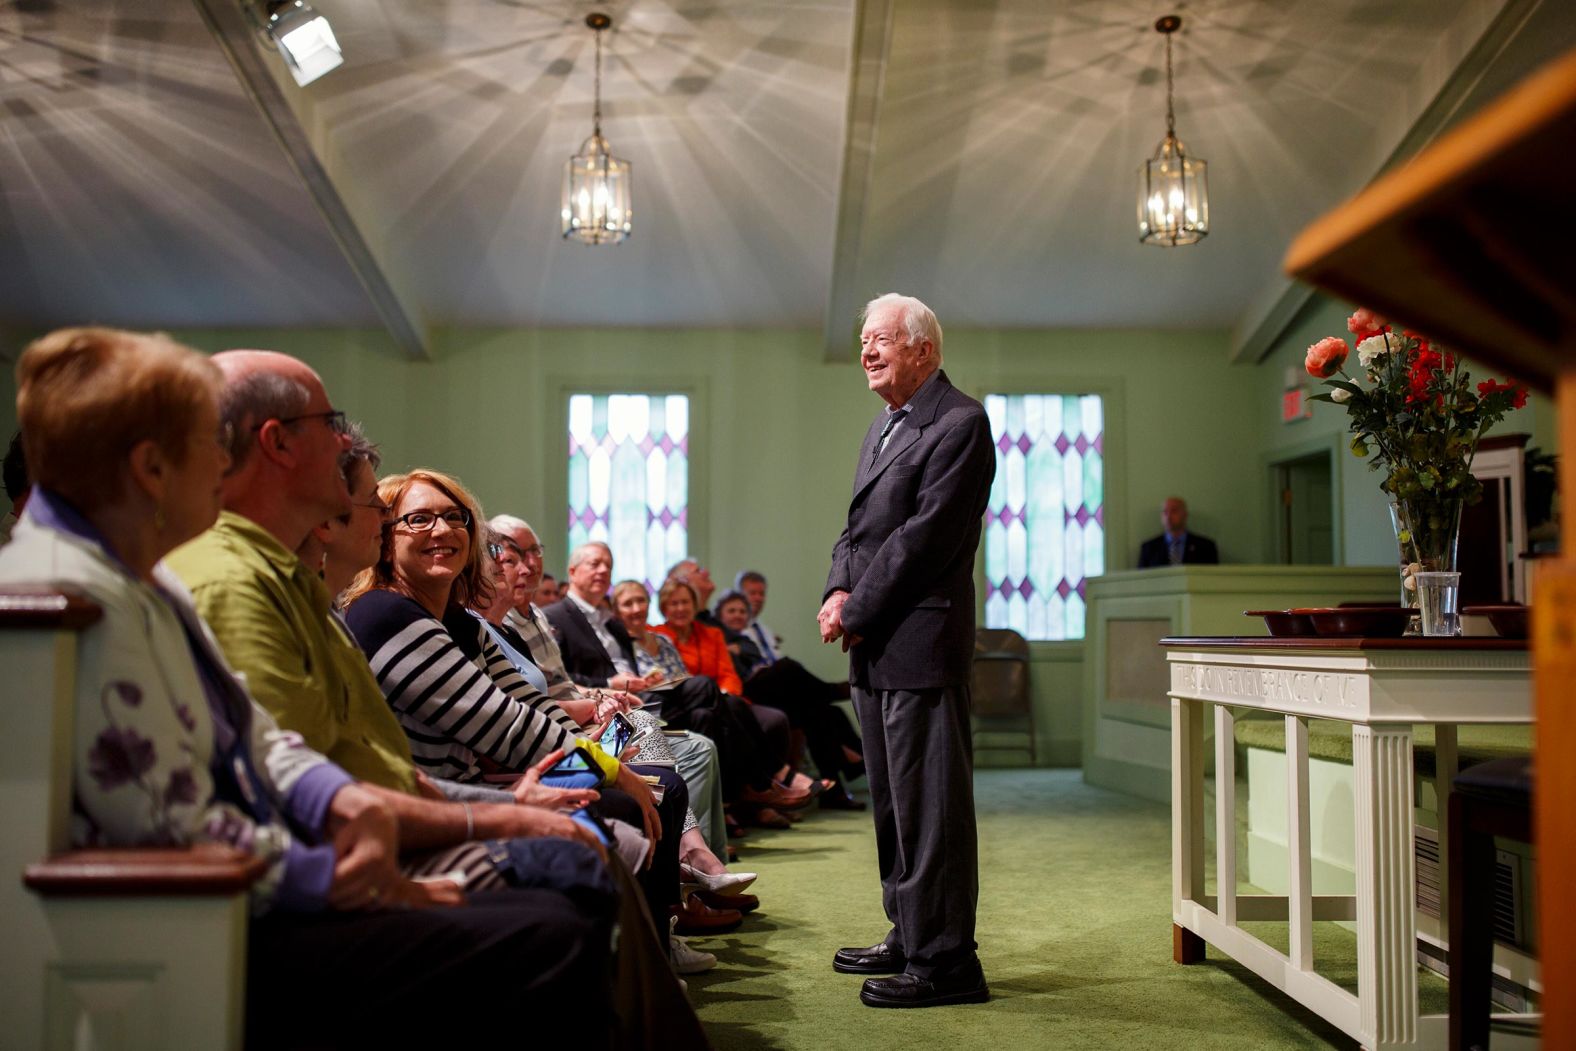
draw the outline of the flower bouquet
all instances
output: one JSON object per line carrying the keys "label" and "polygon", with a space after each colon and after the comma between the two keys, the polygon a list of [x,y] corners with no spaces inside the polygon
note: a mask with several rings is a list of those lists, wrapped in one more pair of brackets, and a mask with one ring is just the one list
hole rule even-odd
{"label": "flower bouquet", "polygon": [[1473,385],[1457,356],[1414,331],[1397,331],[1369,309],[1357,309],[1346,322],[1357,354],[1356,376],[1344,370],[1353,348],[1344,337],[1330,336],[1315,343],[1306,351],[1305,368],[1332,389],[1309,399],[1344,405],[1349,415],[1353,454],[1369,460],[1369,469],[1386,471],[1380,489],[1392,497],[1391,513],[1400,550],[1403,603],[1409,605],[1417,571],[1454,571],[1461,507],[1480,501],[1483,487],[1469,469],[1482,434],[1511,411],[1525,406],[1527,391],[1513,381],[1487,380]]}

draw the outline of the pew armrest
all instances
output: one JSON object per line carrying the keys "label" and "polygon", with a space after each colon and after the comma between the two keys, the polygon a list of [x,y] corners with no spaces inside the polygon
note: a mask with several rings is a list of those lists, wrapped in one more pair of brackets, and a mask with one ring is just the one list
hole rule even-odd
{"label": "pew armrest", "polygon": [[267,861],[223,845],[205,844],[187,848],[109,848],[66,851],[25,867],[22,880],[28,888],[45,897],[104,897],[225,896],[243,893],[265,873]]}

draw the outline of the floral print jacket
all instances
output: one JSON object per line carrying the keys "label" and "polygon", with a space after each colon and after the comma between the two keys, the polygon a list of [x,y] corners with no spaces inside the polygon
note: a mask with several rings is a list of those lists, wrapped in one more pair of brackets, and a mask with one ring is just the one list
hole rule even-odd
{"label": "floral print jacket", "polygon": [[[46,586],[79,594],[102,606],[103,618],[79,636],[75,673],[73,841],[75,845],[183,845],[218,841],[270,860],[268,872],[252,889],[255,912],[275,905],[308,910],[323,906],[332,872],[332,846],[318,843],[329,798],[349,778],[291,733],[280,730],[225,667],[218,650],[177,579],[159,567],[159,587],[141,581],[102,546],[72,510],[50,494],[37,491],[8,545],[0,550],[0,584]],[[214,718],[192,646],[200,646],[225,678],[221,692],[231,726]],[[236,754],[234,775],[223,779],[245,798],[226,799],[215,793],[214,756]],[[237,755],[248,749],[249,764]]]}

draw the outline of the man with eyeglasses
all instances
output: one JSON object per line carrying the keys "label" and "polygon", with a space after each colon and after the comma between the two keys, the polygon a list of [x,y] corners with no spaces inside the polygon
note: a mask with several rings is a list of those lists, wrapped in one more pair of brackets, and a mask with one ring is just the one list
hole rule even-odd
{"label": "man with eyeglasses", "polygon": [[[221,396],[221,417],[232,424],[237,446],[223,486],[223,512],[213,528],[168,556],[167,563],[183,580],[233,668],[245,674],[250,692],[280,723],[360,780],[385,789],[384,800],[395,810],[402,834],[414,835],[429,847],[461,843],[472,837],[556,835],[591,843],[590,834],[567,817],[532,806],[478,804],[470,808],[419,798],[438,794],[417,775],[405,734],[389,709],[360,649],[330,613],[330,596],[315,565],[305,565],[295,552],[325,520],[356,512],[340,459],[353,445],[341,413],[328,408],[322,383],[308,366],[283,354],[238,350],[215,356],[228,381]],[[532,798],[529,783],[516,796],[523,802],[554,802],[557,797]]]}
{"label": "man with eyeglasses", "polygon": [[[364,785],[389,817],[406,876],[458,880],[469,894],[512,888],[506,896],[523,930],[546,926],[538,908],[574,915],[577,907],[562,893],[522,889],[522,883],[555,874],[532,886],[560,887],[580,895],[601,881],[620,909],[618,922],[632,933],[641,924],[636,885],[601,866],[605,852],[594,832],[556,809],[595,793],[541,786],[539,769],[526,774],[514,790],[474,801],[447,801],[437,786],[417,773],[408,742],[358,646],[331,613],[331,596],[319,574],[322,558],[309,566],[296,554],[316,528],[331,518],[384,512],[374,490],[349,491],[343,459],[356,445],[342,413],[330,408],[320,378],[302,362],[273,352],[237,351],[215,355],[226,381],[220,405],[222,421],[233,425],[232,465],[222,484],[222,514],[213,527],[165,560],[186,584],[231,667],[243,676],[249,693],[278,720]],[[642,931],[626,935],[617,956],[620,979],[613,989],[622,1010],[655,1010],[680,1034],[699,1029],[667,971],[666,946]],[[458,931],[450,940],[433,941],[411,958],[411,943],[356,962],[363,970],[408,979],[410,966],[440,969],[463,964],[473,950]],[[543,945],[544,955],[607,960],[606,931],[598,944]],[[521,975],[523,993],[538,983],[538,975]],[[269,971],[288,966],[285,961],[269,960]],[[455,923],[462,931],[469,920],[457,913]],[[363,554],[376,557],[368,538]]]}

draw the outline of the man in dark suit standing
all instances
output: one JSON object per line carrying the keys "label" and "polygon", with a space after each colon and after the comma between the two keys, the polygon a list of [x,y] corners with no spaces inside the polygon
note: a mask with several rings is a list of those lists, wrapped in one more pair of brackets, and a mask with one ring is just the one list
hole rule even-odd
{"label": "man in dark suit standing", "polygon": [[934,314],[919,300],[890,293],[867,304],[861,338],[861,361],[869,385],[889,406],[872,423],[860,451],[846,527],[837,541],[819,620],[823,642],[840,639],[850,655],[852,692],[861,725],[876,830],[883,903],[893,929],[874,946],[838,950],[834,970],[883,976],[865,981],[860,1000],[874,1007],[919,1007],[984,1001],[989,998],[974,939],[978,884],[968,680],[976,630],[972,566],[996,461],[989,424],[982,406],[953,387],[941,367],[942,332]]}
{"label": "man in dark suit standing", "polygon": [[1164,532],[1144,542],[1140,550],[1138,569],[1180,564],[1218,564],[1219,558],[1215,541],[1205,536],[1189,532],[1187,528],[1188,511],[1186,502],[1181,497],[1170,497],[1163,501],[1160,517]]}

